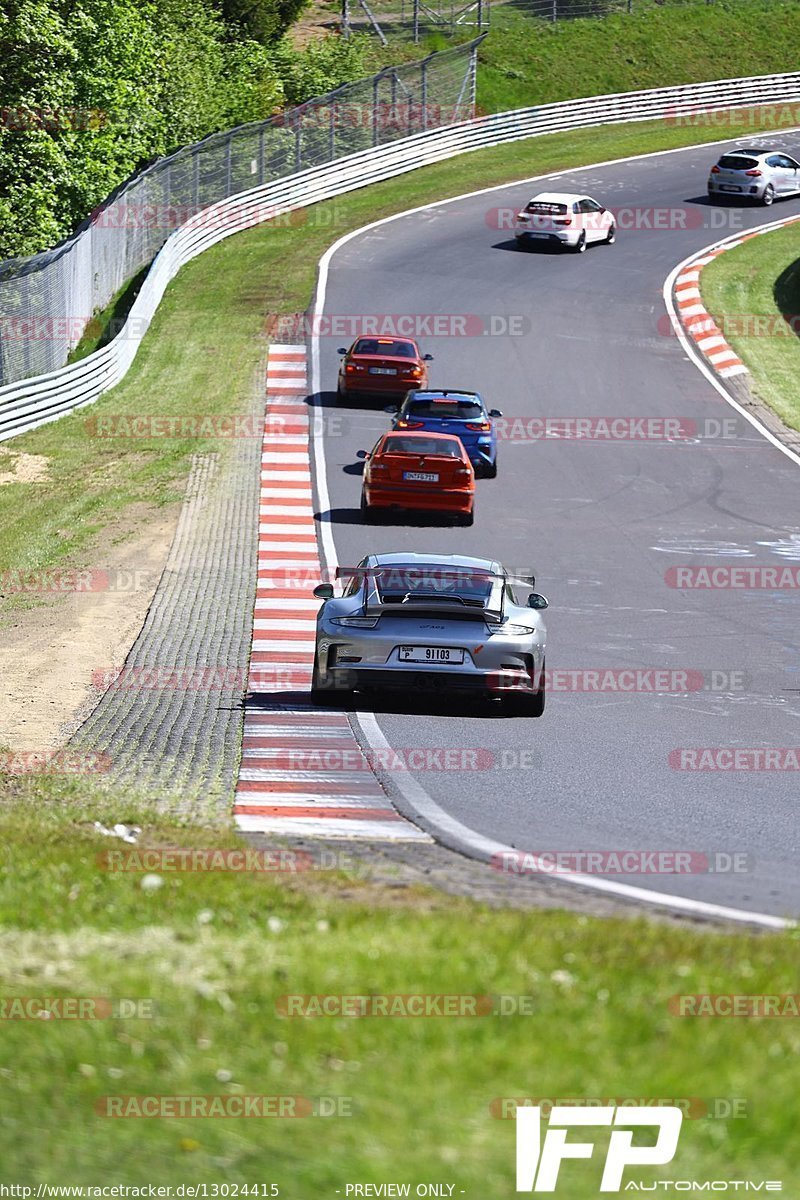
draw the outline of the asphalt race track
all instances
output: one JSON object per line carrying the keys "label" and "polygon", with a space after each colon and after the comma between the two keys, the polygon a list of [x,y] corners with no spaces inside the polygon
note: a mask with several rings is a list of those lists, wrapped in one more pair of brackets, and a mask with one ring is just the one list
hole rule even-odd
{"label": "asphalt race track", "polygon": [[[419,337],[421,348],[434,354],[430,385],[477,389],[507,417],[679,417],[696,421],[699,441],[502,440],[498,478],[478,480],[475,525],[469,530],[396,516],[373,528],[360,524],[358,448],[368,449],[389,423],[380,401],[335,404],[337,348],[352,339],[338,335],[320,337],[321,393],[314,398],[326,429],[315,471],[326,470],[331,507],[318,515],[332,532],[339,564],[355,564],[368,550],[471,552],[535,571],[538,589],[548,597],[548,669],[653,668],[715,672],[718,687],[673,694],[550,691],[542,720],[511,717],[476,701],[450,702],[417,693],[406,700],[388,697],[368,706],[392,747],[487,748],[494,767],[474,771],[423,770],[417,780],[442,809],[471,829],[523,850],[674,850],[740,855],[737,871],[614,876],[623,882],[744,910],[786,916],[800,913],[796,771],[691,771],[670,766],[670,752],[699,747],[790,747],[800,745],[800,602],[792,590],[678,590],[664,581],[669,567],[692,565],[786,565],[800,562],[799,468],[722,399],[669,331],[662,295],[663,282],[679,260],[728,234],[800,211],[800,197],[764,207],[708,204],[704,181],[719,149],[703,147],[553,176],[453,202],[385,223],[348,241],[331,258],[325,314],[479,314],[500,329],[507,317],[526,323],[518,335]],[[530,195],[543,190],[584,191],[627,215],[614,246],[592,246],[581,256],[540,249],[521,253],[492,212],[514,212]],[[798,155],[800,133],[772,139]],[[735,436],[713,436],[722,420],[734,421]]]}

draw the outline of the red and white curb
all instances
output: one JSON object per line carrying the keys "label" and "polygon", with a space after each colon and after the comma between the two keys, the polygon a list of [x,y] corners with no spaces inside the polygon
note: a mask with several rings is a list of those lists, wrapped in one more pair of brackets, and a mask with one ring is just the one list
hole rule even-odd
{"label": "red and white curb", "polygon": [[749,373],[747,368],[729,344],[718,326],[703,304],[700,283],[703,268],[721,254],[763,234],[800,220],[796,215],[720,243],[685,264],[676,279],[674,290],[676,311],[683,328],[713,370],[724,379]]}
{"label": "red and white curb", "polygon": [[[236,826],[243,832],[328,838],[431,842],[431,838],[401,816],[391,805],[357,743],[345,712],[302,707],[310,687],[318,602],[311,593],[321,574],[315,525],[309,451],[308,387],[305,346],[275,345],[270,350],[267,372],[267,404],[262,452],[256,599],[241,762],[233,810]],[[284,708],[285,693],[292,695],[294,704]]]}

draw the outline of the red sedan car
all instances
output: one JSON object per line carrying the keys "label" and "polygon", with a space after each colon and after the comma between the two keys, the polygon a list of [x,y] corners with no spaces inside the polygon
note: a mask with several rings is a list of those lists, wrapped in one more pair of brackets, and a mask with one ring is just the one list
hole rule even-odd
{"label": "red sedan car", "polygon": [[368,521],[381,510],[392,508],[449,514],[465,525],[472,525],[474,517],[475,473],[467,453],[459,438],[451,435],[432,433],[405,433],[389,432],[381,437],[371,452],[359,451],[357,456],[366,460],[361,500],[362,516]]}
{"label": "red sedan car", "polygon": [[403,394],[413,389],[426,388],[428,384],[426,363],[432,360],[432,354],[421,355],[417,343],[410,339],[387,337],[360,337],[347,349],[339,348],[338,352],[344,356],[339,369],[337,392],[340,397],[345,398],[355,394]]}

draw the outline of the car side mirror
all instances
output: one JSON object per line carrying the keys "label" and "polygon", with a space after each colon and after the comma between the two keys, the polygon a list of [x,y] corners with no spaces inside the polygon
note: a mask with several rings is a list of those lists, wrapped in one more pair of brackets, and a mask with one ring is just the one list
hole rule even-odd
{"label": "car side mirror", "polygon": [[502,414],[501,410],[494,408],[489,410],[488,417],[495,418],[502,417]]}
{"label": "car side mirror", "polygon": [[321,583],[314,588],[313,595],[317,598],[323,600],[328,600],[334,597],[334,589],[332,584],[326,583]]}
{"label": "car side mirror", "polygon": [[399,412],[398,406],[394,405],[389,405],[384,408],[384,412],[390,415],[395,415]]}
{"label": "car side mirror", "polygon": [[346,355],[347,353],[347,349],[341,347],[337,349],[337,353],[341,355]]}
{"label": "car side mirror", "polygon": [[426,353],[423,357],[423,361],[433,361],[433,355],[429,353]]}
{"label": "car side mirror", "polygon": [[369,456],[367,451],[363,450],[358,450],[356,453],[356,458],[361,459],[367,459]]}
{"label": "car side mirror", "polygon": [[528,597],[527,606],[533,609],[541,610],[545,609],[549,606],[549,602],[543,595],[533,592]]}

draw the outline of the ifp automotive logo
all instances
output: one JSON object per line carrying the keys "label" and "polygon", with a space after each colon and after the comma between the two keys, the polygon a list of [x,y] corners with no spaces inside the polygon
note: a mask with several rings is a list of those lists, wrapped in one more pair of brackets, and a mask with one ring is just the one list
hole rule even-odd
{"label": "ifp automotive logo", "polygon": [[[589,1108],[577,1106],[553,1106],[550,1112],[549,1125],[543,1140],[541,1134],[541,1109],[537,1107],[518,1107],[516,1111],[517,1137],[517,1192],[555,1192],[562,1159],[591,1159],[595,1145],[588,1141],[569,1143],[566,1130],[572,1126],[615,1126],[611,1134],[599,1191],[604,1192],[620,1192],[625,1166],[662,1165],[671,1162],[677,1149],[683,1114],[678,1106],[666,1106],[651,1110],[612,1106]],[[657,1126],[657,1140],[653,1146],[633,1146],[634,1133],[631,1128],[616,1128],[623,1127]]]}

